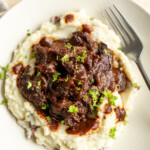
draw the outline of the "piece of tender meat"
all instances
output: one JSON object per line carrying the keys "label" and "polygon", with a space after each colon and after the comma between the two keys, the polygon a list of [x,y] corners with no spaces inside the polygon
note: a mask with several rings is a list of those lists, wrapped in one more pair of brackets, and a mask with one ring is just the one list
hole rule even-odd
{"label": "piece of tender meat", "polygon": [[[35,88],[37,87],[37,83],[40,79],[39,77],[35,77],[33,78],[29,75],[27,75],[29,68],[28,66],[27,66],[20,75],[17,79],[17,85],[21,92],[21,93],[25,99],[26,99],[34,104],[37,108],[41,108],[44,104],[44,103],[48,102],[46,101],[46,97],[43,91],[41,91],[41,88],[37,89],[39,88]],[[31,84],[31,86],[32,87],[28,88],[28,82],[32,83]]]}
{"label": "piece of tender meat", "polygon": [[[65,98],[62,99],[57,101],[56,101],[52,103],[50,108],[49,111],[51,115],[52,116],[58,119],[59,120],[64,120],[66,125],[70,126],[74,126],[78,124],[76,123],[79,123],[82,118],[83,120],[84,115],[86,114],[86,110],[82,105],[80,102],[74,102],[74,103],[69,100]],[[76,105],[74,106],[78,107],[78,111],[75,115],[75,113],[68,112],[70,104],[71,105]]]}
{"label": "piece of tender meat", "polygon": [[53,42],[50,38],[44,37],[40,40],[40,45],[44,47],[51,47],[51,46]]}

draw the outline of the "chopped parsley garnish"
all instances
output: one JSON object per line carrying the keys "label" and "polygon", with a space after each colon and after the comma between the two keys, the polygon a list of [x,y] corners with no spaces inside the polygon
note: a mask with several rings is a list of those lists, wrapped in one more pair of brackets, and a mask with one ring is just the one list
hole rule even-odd
{"label": "chopped parsley garnish", "polygon": [[94,110],[94,108],[91,104],[90,106],[90,109],[93,110]]}
{"label": "chopped parsley garnish", "polygon": [[128,116],[126,113],[125,119],[123,125],[127,125],[127,123],[130,123],[126,120]]}
{"label": "chopped parsley garnish", "polygon": [[94,83],[94,79],[90,80]]}
{"label": "chopped parsley garnish", "polygon": [[81,69],[79,68],[81,67],[76,67],[77,70]]}
{"label": "chopped parsley garnish", "polygon": [[[97,89],[96,93],[94,90],[89,90],[88,94],[90,94],[92,98],[93,102],[93,106],[99,108],[101,106],[97,105],[98,97],[100,94]],[[93,109],[92,108],[92,110],[93,110]]]}
{"label": "chopped parsley garnish", "polygon": [[78,83],[78,85],[82,85],[83,84],[80,80]]}
{"label": "chopped parsley garnish", "polygon": [[24,62],[23,61],[19,61],[20,64]]}
{"label": "chopped parsley garnish", "polygon": [[6,72],[2,71],[1,73],[0,71],[0,79],[5,79],[6,77]]}
{"label": "chopped parsley garnish", "polygon": [[109,98],[109,103],[113,106],[117,106],[115,104],[115,100],[117,100],[117,97],[115,96],[110,92],[106,90],[102,91],[104,92],[100,92],[106,97]]}
{"label": "chopped parsley garnish", "polygon": [[60,76],[62,74],[58,72],[53,75],[53,79],[52,82],[58,81],[57,80],[58,76]]}
{"label": "chopped parsley garnish", "polygon": [[32,52],[32,58],[35,58],[35,52]]}
{"label": "chopped parsley garnish", "polygon": [[84,98],[87,99],[89,97],[86,95],[84,95]]}
{"label": "chopped parsley garnish", "polygon": [[6,67],[0,67],[4,70],[0,72],[0,79],[5,79],[6,77],[6,73],[9,67],[9,65],[8,63]]}
{"label": "chopped parsley garnish", "polygon": [[73,79],[75,80],[76,78],[74,75]]}
{"label": "chopped parsley garnish", "polygon": [[68,54],[64,54],[66,55],[62,57],[61,60],[63,62],[69,61],[69,55]]}
{"label": "chopped parsley garnish", "polygon": [[59,58],[57,54],[56,59],[57,61]]}
{"label": "chopped parsley garnish", "polygon": [[120,47],[116,48],[119,50],[122,50],[122,48]]}
{"label": "chopped parsley garnish", "polygon": [[39,89],[41,84],[41,80],[40,79],[37,83],[37,87],[35,88]]}
{"label": "chopped parsley garnish", "polygon": [[102,104],[104,102],[105,98],[104,97],[100,97],[100,103]]}
{"label": "chopped parsley garnish", "polygon": [[8,101],[4,100],[0,103],[1,105],[6,104],[8,103],[6,102]]}
{"label": "chopped parsley garnish", "polygon": [[106,54],[109,54],[109,51],[108,50],[104,50],[105,55]]}
{"label": "chopped parsley garnish", "polygon": [[29,29],[27,29],[27,36],[30,36],[31,34]]}
{"label": "chopped parsley garnish", "polygon": [[27,59],[27,56],[24,56],[25,59]]}
{"label": "chopped parsley garnish", "polygon": [[68,82],[68,75],[65,80],[65,82]]}
{"label": "chopped parsley garnish", "polygon": [[25,118],[23,119],[28,120],[28,118],[27,114],[25,114]]}
{"label": "chopped parsley garnish", "polygon": [[46,116],[47,121],[51,121],[51,120],[50,116]]}
{"label": "chopped parsley garnish", "polygon": [[95,18],[90,18],[91,21],[95,20],[93,19]]}
{"label": "chopped parsley garnish", "polygon": [[137,83],[133,83],[133,87],[137,87],[138,86]]}
{"label": "chopped parsley garnish", "polygon": [[70,61],[71,64],[73,64],[73,61]]}
{"label": "chopped parsley garnish", "polygon": [[9,66],[9,65],[8,63],[6,67],[2,67],[3,70],[6,71],[8,70]]}
{"label": "chopped parsley garnish", "polygon": [[86,50],[84,50],[82,56],[84,57],[86,54]]}
{"label": "chopped parsley garnish", "polygon": [[20,54],[19,57],[20,58],[24,55]]}
{"label": "chopped parsley garnish", "polygon": [[80,88],[78,87],[76,87],[77,91],[80,91]]}
{"label": "chopped parsley garnish", "polygon": [[68,43],[64,46],[68,49],[71,49],[72,45],[69,43]]}
{"label": "chopped parsley garnish", "polygon": [[78,111],[78,107],[74,105],[70,105],[69,108],[68,112],[75,113],[75,115]]}
{"label": "chopped parsley garnish", "polygon": [[81,62],[79,61],[84,62],[85,57],[81,56],[77,56],[77,61],[78,61]]}
{"label": "chopped parsley garnish", "polygon": [[76,46],[74,46],[73,49],[74,55],[76,55]]}
{"label": "chopped parsley garnish", "polygon": [[41,72],[38,72],[36,76],[39,77],[41,74]]}
{"label": "chopped parsley garnish", "polygon": [[27,89],[30,89],[32,87],[32,83],[29,81],[27,81],[28,85],[27,84]]}
{"label": "chopped parsley garnish", "polygon": [[104,80],[100,80],[103,82],[104,82]]}
{"label": "chopped parsley garnish", "polygon": [[49,104],[43,104],[45,105],[40,108],[43,110],[47,110],[45,109],[49,108]]}
{"label": "chopped parsley garnish", "polygon": [[120,86],[117,84],[116,85],[116,86],[119,90]]}
{"label": "chopped parsley garnish", "polygon": [[110,129],[109,136],[113,139],[115,139],[115,134],[117,130],[115,126],[114,128]]}
{"label": "chopped parsley garnish", "polygon": [[63,120],[61,120],[61,122],[63,125],[65,121]]}

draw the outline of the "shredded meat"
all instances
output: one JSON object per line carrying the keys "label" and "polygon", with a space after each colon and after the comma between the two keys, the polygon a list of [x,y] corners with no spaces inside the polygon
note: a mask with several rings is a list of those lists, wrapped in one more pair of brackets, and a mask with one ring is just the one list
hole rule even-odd
{"label": "shredded meat", "polygon": [[[88,26],[83,24],[83,31],[74,32],[71,39],[52,40],[46,37],[42,38],[40,42],[32,46],[36,58],[35,67],[35,72],[33,75],[29,75],[30,66],[26,66],[21,72],[18,76],[17,81],[17,85],[20,90],[22,95],[29,101],[33,103],[36,108],[50,116],[54,119],[58,121],[64,120],[64,122],[67,126],[72,127],[80,126],[80,122],[85,122],[88,116],[92,114],[91,105],[93,105],[92,97],[87,93],[91,89],[95,90],[96,89],[100,92],[107,88],[112,91],[115,89],[115,85],[118,84],[120,88],[118,90],[119,92],[123,91],[126,87],[127,78],[124,72],[119,70],[119,68],[114,68],[113,63],[113,52],[109,49],[108,49],[106,44],[97,42],[92,40],[90,33],[93,29]],[[74,113],[68,111],[71,104],[78,108],[78,112]],[[122,114],[118,113],[119,111],[115,110],[120,121],[123,119]],[[106,108],[106,113],[110,113],[112,110],[110,106]],[[46,105],[50,106],[43,110],[42,107]],[[59,74],[54,81],[54,76],[58,73]],[[67,56],[69,57],[65,60],[62,59]],[[31,87],[28,87],[29,82],[31,83]],[[88,95],[86,98],[83,96]],[[38,75],[39,71],[41,73]],[[108,53],[104,52],[107,51]]]}

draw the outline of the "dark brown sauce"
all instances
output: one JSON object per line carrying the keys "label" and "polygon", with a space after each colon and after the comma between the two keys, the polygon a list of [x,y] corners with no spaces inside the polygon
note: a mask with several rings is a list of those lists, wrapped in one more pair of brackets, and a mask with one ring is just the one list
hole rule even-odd
{"label": "dark brown sauce", "polygon": [[66,23],[71,22],[75,21],[74,20],[74,16],[75,15],[69,14],[65,16],[65,21]]}
{"label": "dark brown sauce", "polygon": [[46,118],[46,114],[43,112],[39,110],[37,110],[37,114],[43,119],[46,120],[51,131],[55,131],[54,132],[58,130],[59,129],[60,123],[52,118],[51,119],[49,122]]}
{"label": "dark brown sauce", "polygon": [[111,105],[109,104],[105,104],[104,109],[104,113],[107,114],[111,113],[112,111]]}
{"label": "dark brown sauce", "polygon": [[124,108],[123,108],[118,107],[114,109],[114,110],[116,114],[116,118],[117,116],[118,121],[124,121],[126,114],[126,112]]}
{"label": "dark brown sauce", "polygon": [[22,63],[19,63],[15,65],[15,67],[14,65],[12,69],[15,74],[20,74],[24,67]]}
{"label": "dark brown sauce", "polygon": [[99,124],[100,123],[96,120],[98,119],[94,119],[88,118],[84,121],[81,121],[78,126],[72,127],[67,128],[66,132],[69,134],[77,134],[81,136],[86,134],[90,129],[95,130],[98,128]]}

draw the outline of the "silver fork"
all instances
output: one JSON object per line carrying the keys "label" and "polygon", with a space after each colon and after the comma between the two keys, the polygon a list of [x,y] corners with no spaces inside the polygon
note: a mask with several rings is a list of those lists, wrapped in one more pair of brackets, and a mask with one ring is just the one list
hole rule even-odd
{"label": "silver fork", "polygon": [[121,41],[121,47],[123,51],[130,59],[134,60],[138,67],[150,91],[150,81],[147,74],[146,73],[141,62],[141,54],[143,47],[141,40],[139,38],[135,32],[127,21],[116,7],[114,4],[111,8],[110,6],[109,8],[104,10],[104,12],[101,12],[102,15],[107,22],[114,30],[120,37]]}

